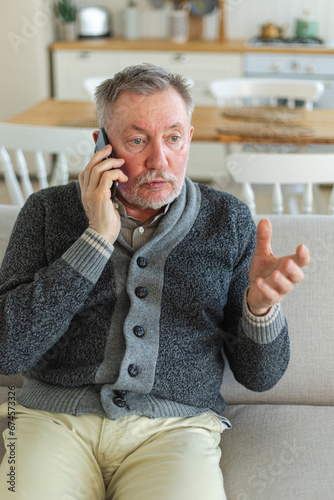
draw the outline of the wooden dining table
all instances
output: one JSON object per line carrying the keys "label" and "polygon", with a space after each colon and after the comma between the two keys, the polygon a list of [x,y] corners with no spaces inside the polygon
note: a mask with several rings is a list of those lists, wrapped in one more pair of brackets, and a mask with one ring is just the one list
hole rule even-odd
{"label": "wooden dining table", "polygon": [[[211,106],[196,106],[192,118],[194,129],[193,141],[201,142],[242,143],[253,142],[305,145],[314,144],[334,144],[334,109],[315,109],[310,111],[304,110],[299,111],[299,119],[294,125],[301,130],[305,130],[304,134],[294,134],[291,124],[281,124],[274,137],[263,137],[248,133],[247,128],[241,133],[236,132],[235,129],[246,124],[245,120],[226,118],[222,108]],[[6,120],[8,123],[31,125],[94,128],[98,127],[95,103],[83,101],[71,101],[48,99],[40,102],[28,109]],[[262,124],[265,131],[269,125]],[[279,130],[282,130],[282,136],[279,135]]]}

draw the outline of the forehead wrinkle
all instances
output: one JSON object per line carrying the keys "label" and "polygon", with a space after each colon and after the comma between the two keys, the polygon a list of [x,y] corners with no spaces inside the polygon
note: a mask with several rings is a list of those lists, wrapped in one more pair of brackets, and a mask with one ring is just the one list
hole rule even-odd
{"label": "forehead wrinkle", "polygon": [[[183,123],[179,121],[169,126],[167,126],[166,125],[165,130],[170,130],[180,128],[184,128],[184,124],[181,124]],[[140,132],[146,132],[147,130],[147,128],[134,124],[132,124],[127,128],[132,129],[133,129]]]}

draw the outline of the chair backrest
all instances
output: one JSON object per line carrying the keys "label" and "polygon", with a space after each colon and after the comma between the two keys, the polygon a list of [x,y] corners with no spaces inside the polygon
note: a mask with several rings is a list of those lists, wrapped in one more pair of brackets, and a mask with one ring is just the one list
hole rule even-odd
{"label": "chair backrest", "polygon": [[295,101],[304,101],[305,108],[310,110],[313,108],[313,104],[319,100],[324,91],[324,84],[318,81],[290,79],[240,78],[234,79],[225,79],[215,80],[211,82],[209,88],[211,93],[216,100],[218,106],[222,107],[228,105],[240,106],[245,104],[257,105],[264,104],[277,105],[279,99],[286,99],[288,107],[295,108]]}
{"label": "chair backrest", "polygon": [[[81,170],[91,157],[94,149],[94,143],[92,137],[92,133],[94,129],[70,127],[44,127],[28,125],[21,125],[6,123],[0,123],[0,167],[3,174],[12,204],[22,206],[26,198],[34,191],[30,177],[25,156],[25,152],[32,152],[34,160],[39,190],[49,185],[66,184],[69,178],[69,165],[76,166],[75,171]],[[46,163],[44,154],[56,155],[51,177],[48,179]],[[12,156],[14,159],[15,169],[12,162]]]}
{"label": "chair backrest", "polygon": [[[279,214],[283,213],[283,199],[281,185],[284,184],[290,185],[301,184],[305,184],[303,199],[303,214],[311,214],[313,210],[313,186],[321,184],[334,184],[334,154],[324,154],[320,153],[308,154],[293,153],[295,154],[267,153],[237,153],[228,156],[226,166],[234,181],[242,184],[241,198],[247,203],[254,215],[256,211],[255,197],[251,184],[273,184],[273,214]],[[328,212],[330,215],[334,215],[334,192],[333,188],[329,199]]]}
{"label": "chair backrest", "polygon": [[95,102],[95,91],[96,87],[102,83],[105,80],[113,77],[113,75],[104,75],[106,76],[101,76],[91,77],[84,79],[82,85],[83,89],[86,93],[87,97],[89,97],[90,101]]}

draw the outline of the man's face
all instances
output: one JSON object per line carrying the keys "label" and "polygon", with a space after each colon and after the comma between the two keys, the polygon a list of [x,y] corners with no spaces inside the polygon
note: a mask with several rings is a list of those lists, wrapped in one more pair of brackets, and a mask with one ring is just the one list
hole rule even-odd
{"label": "man's face", "polygon": [[107,134],[114,151],[115,156],[125,160],[122,170],[128,177],[128,181],[124,183],[119,183],[118,198],[130,207],[143,207],[155,210],[173,201],[180,192],[183,184],[190,144],[193,132],[193,128],[189,126],[186,106],[182,98],[173,88],[162,92],[146,95],[123,92],[118,96],[113,106],[112,118],[107,129]]}

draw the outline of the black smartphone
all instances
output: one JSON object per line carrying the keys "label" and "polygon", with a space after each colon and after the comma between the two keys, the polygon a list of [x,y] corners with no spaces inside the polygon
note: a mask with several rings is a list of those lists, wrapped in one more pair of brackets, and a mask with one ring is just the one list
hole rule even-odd
{"label": "black smartphone", "polygon": [[[100,128],[99,135],[95,146],[94,153],[104,148],[106,145],[111,144],[108,139],[107,135],[104,128]],[[117,192],[118,184],[118,180],[114,181],[112,186],[111,189],[111,199],[113,203]],[[112,154],[104,159],[112,158],[116,158],[115,157],[112,150]]]}

